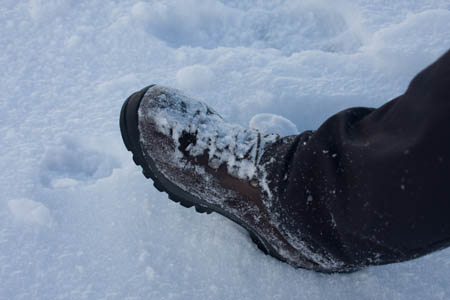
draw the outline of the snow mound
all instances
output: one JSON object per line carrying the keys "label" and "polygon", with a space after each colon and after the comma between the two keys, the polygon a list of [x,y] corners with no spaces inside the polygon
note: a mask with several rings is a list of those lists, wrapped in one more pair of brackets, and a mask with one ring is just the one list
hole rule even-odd
{"label": "snow mound", "polygon": [[214,72],[209,67],[200,65],[191,65],[193,66],[188,66],[181,69],[177,72],[176,76],[176,80],[177,84],[180,88],[189,90],[200,89],[206,89],[215,77]]}
{"label": "snow mound", "polygon": [[13,216],[19,221],[27,224],[45,226],[51,226],[52,220],[49,209],[43,204],[32,200],[23,198],[24,199],[16,199],[8,201],[8,206]]}
{"label": "snow mound", "polygon": [[273,133],[278,134],[281,136],[285,136],[297,134],[299,133],[297,128],[295,124],[289,120],[279,115],[266,113],[261,113],[263,114],[258,114],[252,117],[249,123],[249,125],[251,128],[259,130],[260,132],[268,134]]}

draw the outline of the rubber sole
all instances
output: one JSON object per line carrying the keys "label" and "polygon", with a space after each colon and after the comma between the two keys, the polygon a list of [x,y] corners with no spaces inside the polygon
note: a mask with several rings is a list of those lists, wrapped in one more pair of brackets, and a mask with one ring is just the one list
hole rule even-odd
{"label": "rubber sole", "polygon": [[124,103],[121,110],[120,119],[120,127],[123,140],[128,151],[132,152],[135,164],[141,167],[143,175],[147,178],[153,180],[154,187],[161,192],[166,192],[171,200],[187,208],[194,207],[197,212],[209,214],[213,212],[218,213],[240,225],[248,231],[252,240],[261,251],[278,259],[278,260],[285,261],[270,245],[269,243],[236,217],[230,214],[219,207],[216,207],[202,200],[197,198],[183,190],[162,175],[158,170],[152,158],[145,155],[140,146],[140,136],[138,126],[138,111],[140,103],[147,90],[154,85],[150,85],[139,91],[131,95]]}
{"label": "rubber sole", "polygon": [[125,145],[128,151],[132,152],[135,164],[141,167],[143,175],[148,179],[152,179],[156,189],[161,192],[167,192],[169,197],[172,201],[176,202],[185,207],[189,208],[194,206],[197,212],[202,213],[207,213],[209,214],[213,212],[212,210],[194,203],[194,202],[183,199],[185,198],[180,197],[173,193],[169,193],[168,191],[161,182],[161,176],[156,176],[158,173],[155,168],[147,165],[139,142],[139,138],[137,112],[141,101],[145,93],[151,86],[149,86],[133,94],[124,102],[121,110],[120,125],[122,137]]}

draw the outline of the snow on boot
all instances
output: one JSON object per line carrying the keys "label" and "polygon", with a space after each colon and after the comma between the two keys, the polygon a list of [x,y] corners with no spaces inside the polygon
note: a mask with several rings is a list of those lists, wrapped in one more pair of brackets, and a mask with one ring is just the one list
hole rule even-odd
{"label": "snow on boot", "polygon": [[239,224],[249,232],[252,239],[263,252],[295,266],[322,271],[329,271],[307,256],[304,248],[293,247],[289,240],[289,234],[284,233],[271,216],[274,212],[270,200],[272,194],[265,182],[267,174],[260,162],[266,148],[280,139],[277,134],[263,135],[258,130],[244,128],[238,125],[225,122],[221,116],[205,104],[187,97],[177,90],[156,85],[152,85],[130,96],[125,102],[122,108],[120,122],[122,136],[127,149],[133,153],[134,162],[143,168],[143,174],[154,181],[154,186],[160,191],[167,192],[170,199],[188,207],[194,206],[198,212],[216,212]]}

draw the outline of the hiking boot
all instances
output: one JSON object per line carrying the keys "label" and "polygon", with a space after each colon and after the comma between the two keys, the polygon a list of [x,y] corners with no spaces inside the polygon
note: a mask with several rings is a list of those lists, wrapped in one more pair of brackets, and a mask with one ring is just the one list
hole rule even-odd
{"label": "hiking boot", "polygon": [[329,271],[307,257],[304,247],[293,247],[288,236],[282,229],[277,218],[273,218],[274,210],[271,200],[272,194],[265,181],[268,175],[261,161],[266,149],[280,142],[279,135],[263,135],[258,130],[244,128],[238,125],[225,122],[221,116],[205,104],[187,97],[177,90],[156,85],[152,85],[130,96],[123,105],[120,120],[121,133],[127,149],[133,153],[134,162],[142,167],[144,176],[152,179],[156,188],[167,193],[170,199],[186,207],[194,207],[199,212],[216,212],[237,223],[248,231],[252,239],[263,252],[295,266],[321,271]]}

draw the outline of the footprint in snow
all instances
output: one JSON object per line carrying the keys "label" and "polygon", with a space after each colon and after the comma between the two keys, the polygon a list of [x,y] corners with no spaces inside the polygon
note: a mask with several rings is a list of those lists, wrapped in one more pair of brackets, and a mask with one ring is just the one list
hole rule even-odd
{"label": "footprint in snow", "polygon": [[[152,3],[140,2],[133,5],[130,11],[131,19],[135,20],[137,26],[141,27],[151,35],[163,41],[171,47],[178,48],[186,46],[213,49],[220,47],[246,47],[260,49],[276,49],[285,55],[289,55],[306,50],[319,49],[324,52],[355,53],[362,45],[363,37],[360,32],[363,25],[359,23],[359,16],[357,8],[350,5],[340,7],[325,5],[320,1],[291,1],[278,7],[268,5],[256,8],[252,7],[242,9],[217,1],[202,1],[202,9],[190,10],[195,5],[195,1],[191,0],[184,1],[168,1]],[[187,9],[190,13],[186,14]]]}
{"label": "footprint in snow", "polygon": [[41,163],[40,174],[40,180],[43,185],[50,188],[59,188],[72,187],[81,184],[91,184],[102,178],[109,177],[112,173],[114,168],[120,167],[120,163],[118,159],[108,154],[88,146],[80,140],[65,137],[58,145],[47,150]]}

